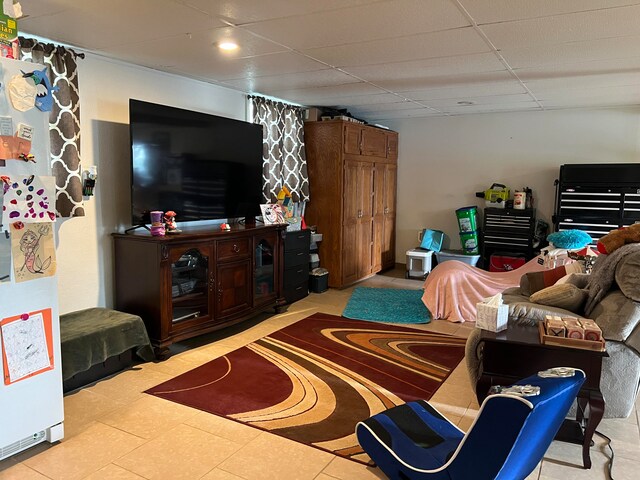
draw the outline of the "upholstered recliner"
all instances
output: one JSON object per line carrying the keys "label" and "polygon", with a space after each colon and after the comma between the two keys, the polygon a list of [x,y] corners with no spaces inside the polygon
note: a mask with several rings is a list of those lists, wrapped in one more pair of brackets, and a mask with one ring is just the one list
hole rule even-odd
{"label": "upholstered recliner", "polygon": [[[604,418],[626,418],[633,410],[640,384],[640,244],[622,246],[618,255],[599,256],[591,276],[572,275],[571,282],[586,290],[596,291],[597,295],[588,299],[589,308],[588,315],[583,311],[576,313],[554,307],[531,302],[529,297],[520,287],[510,288],[503,292],[503,302],[509,306],[509,324],[535,325],[547,315],[558,315],[593,319],[600,327],[606,340],[606,348],[609,356],[603,359],[600,388],[606,403]],[[471,381],[474,388],[479,378],[482,366],[482,347],[479,330],[474,330],[468,337],[465,357]],[[594,282],[594,276],[606,266],[613,283],[599,288],[598,282]]]}
{"label": "upholstered recliner", "polygon": [[356,431],[358,440],[365,451],[382,471],[392,480],[437,479],[511,480],[524,479],[535,469],[556,434],[585,379],[583,371],[575,370],[573,376],[545,378],[535,374],[516,383],[540,388],[539,395],[521,396],[510,393],[498,393],[487,397],[483,402],[476,420],[466,434],[459,429],[425,401],[416,401],[392,408],[357,424]]}

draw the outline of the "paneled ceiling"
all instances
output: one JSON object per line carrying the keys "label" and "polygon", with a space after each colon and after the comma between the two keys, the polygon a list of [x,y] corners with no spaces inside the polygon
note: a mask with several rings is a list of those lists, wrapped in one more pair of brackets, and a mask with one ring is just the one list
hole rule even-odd
{"label": "paneled ceiling", "polygon": [[[252,93],[266,95],[305,105],[328,106],[347,109],[355,116],[374,123],[399,118],[640,104],[640,1],[618,0],[21,0],[24,17],[18,22],[21,31],[116,59]],[[238,42],[239,49],[225,53],[215,46],[227,38]]]}

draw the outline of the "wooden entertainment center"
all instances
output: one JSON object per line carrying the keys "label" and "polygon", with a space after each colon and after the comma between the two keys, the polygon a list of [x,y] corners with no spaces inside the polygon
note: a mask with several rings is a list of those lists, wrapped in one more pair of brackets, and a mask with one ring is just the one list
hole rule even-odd
{"label": "wooden entertainment center", "polygon": [[269,308],[278,309],[286,303],[283,294],[283,261],[285,225],[255,226],[233,225],[231,231],[222,231],[215,225],[186,229],[180,234],[154,237],[148,233],[114,234],[115,254],[116,309],[138,315],[144,320],[150,338],[159,358],[167,358],[170,344],[241,322]]}

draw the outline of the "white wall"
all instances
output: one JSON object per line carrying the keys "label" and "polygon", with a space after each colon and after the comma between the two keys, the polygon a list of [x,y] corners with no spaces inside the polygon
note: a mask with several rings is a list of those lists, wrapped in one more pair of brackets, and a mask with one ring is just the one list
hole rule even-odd
{"label": "white wall", "polygon": [[475,192],[485,190],[494,182],[505,184],[513,190],[527,186],[533,189],[538,216],[550,223],[555,197],[554,181],[558,176],[560,165],[567,163],[617,163],[640,162],[640,107],[593,110],[566,110],[539,112],[506,113],[402,120],[388,123],[389,127],[399,132],[398,200],[396,259],[403,264],[406,250],[417,246],[417,231],[422,228],[443,229],[451,238],[451,248],[460,248],[455,209],[470,205],[484,206],[484,200],[475,197]]}
{"label": "white wall", "polygon": [[113,248],[111,233],[123,230],[130,225],[130,196],[128,104],[129,98],[133,98],[245,120],[246,98],[242,93],[201,82],[109,60],[88,53],[84,60],[78,59],[81,119],[81,155],[83,170],[92,165],[98,165],[98,180],[94,196],[85,202],[86,217],[58,220],[58,241],[57,256],[61,313],[98,306],[114,307]]}

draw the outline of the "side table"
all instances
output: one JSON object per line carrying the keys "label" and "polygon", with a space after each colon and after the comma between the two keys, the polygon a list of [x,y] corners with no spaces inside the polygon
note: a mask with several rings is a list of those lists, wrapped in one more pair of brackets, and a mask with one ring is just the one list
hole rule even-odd
{"label": "side table", "polygon": [[[593,435],[604,414],[605,402],[600,389],[602,359],[608,356],[607,351],[601,352],[541,344],[537,327],[510,325],[508,329],[497,333],[482,330],[480,340],[483,345],[483,358],[481,366],[481,374],[476,386],[476,394],[481,404],[492,385],[508,385],[525,377],[546,369],[556,367],[573,367],[583,370],[587,376],[578,396],[578,409],[575,421],[566,422],[556,439],[582,444],[584,468],[591,469],[590,448]],[[588,420],[584,417],[585,409],[588,404],[589,410]],[[586,425],[583,432],[583,426],[586,420]]]}

